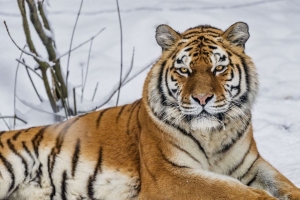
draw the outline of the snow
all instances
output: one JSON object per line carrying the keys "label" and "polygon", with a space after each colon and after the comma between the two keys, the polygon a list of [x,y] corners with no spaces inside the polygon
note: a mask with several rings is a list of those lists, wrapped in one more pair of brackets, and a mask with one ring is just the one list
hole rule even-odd
{"label": "snow", "polygon": [[[209,24],[224,30],[237,21],[244,21],[249,25],[250,37],[246,44],[246,53],[251,56],[258,69],[260,77],[260,92],[253,113],[253,117],[255,136],[260,153],[273,165],[300,188],[300,64],[298,52],[300,52],[300,27],[297,23],[300,19],[300,2],[296,0],[247,0],[243,1],[227,0],[222,1],[212,0],[190,0],[186,1],[174,0],[153,0],[149,1],[127,0],[121,0],[120,5],[123,29],[123,63],[125,75],[130,67],[133,47],[135,47],[134,66],[130,76],[136,73],[159,56],[161,50],[154,39],[156,27],[161,24],[167,24],[181,32],[188,28],[202,24]],[[118,18],[115,1],[107,0],[84,1],[72,46],[74,47],[87,40],[103,28],[107,28],[99,36],[94,39],[84,97],[85,101],[79,108],[89,109],[104,101],[105,97],[118,85],[120,61],[120,40]],[[0,66],[1,70],[0,79],[0,111],[3,116],[12,116],[14,111],[13,104],[14,77],[17,64],[15,60],[20,55],[20,51],[13,45],[6,32],[4,25],[0,27]],[[62,54],[68,51],[70,39],[81,0],[48,0],[49,5],[47,13],[55,36],[57,50]],[[12,36],[21,48],[25,43],[17,1],[0,0],[0,21],[6,21]],[[89,42],[71,53],[69,84],[72,88],[81,84],[82,68],[86,69],[89,47]],[[50,111],[46,101],[41,104],[31,85],[24,67],[20,65],[17,92],[18,97],[39,109]],[[42,113],[27,107],[17,100],[17,110],[25,115],[28,125],[18,121],[16,128],[21,128],[53,122],[53,115]],[[143,83],[148,70],[146,70],[123,87],[121,93],[120,104],[130,103],[141,96]],[[47,54],[39,38],[31,26],[33,39],[41,57],[47,59]],[[41,96],[46,99],[46,94],[41,81],[36,75],[32,75]],[[92,98],[97,81],[99,83],[98,90],[93,104],[87,104]],[[34,67],[35,63],[31,57],[24,56],[27,65]],[[66,75],[67,55],[60,60]],[[114,106],[116,102],[116,94],[105,106]],[[77,88],[77,102],[81,101],[81,89]],[[7,130],[5,124],[0,119],[0,130]],[[14,120],[7,120],[12,127]]]}

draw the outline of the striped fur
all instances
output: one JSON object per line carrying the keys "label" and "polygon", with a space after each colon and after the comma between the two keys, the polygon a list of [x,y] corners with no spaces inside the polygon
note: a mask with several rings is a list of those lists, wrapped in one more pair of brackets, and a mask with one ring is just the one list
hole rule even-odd
{"label": "striped fur", "polygon": [[[162,25],[157,28],[156,40],[163,50],[161,56],[149,73],[145,82],[142,99],[130,104],[99,111],[76,117],[63,123],[17,131],[0,132],[0,199],[104,199],[109,200],[122,199],[127,200],[170,199],[175,200],[194,199],[300,199],[300,191],[289,181],[259,155],[253,136],[251,117],[251,110],[258,88],[257,74],[251,59],[244,53],[245,43],[249,37],[248,26],[244,23],[239,22],[228,28],[225,32],[210,26],[200,26],[192,28],[181,34],[166,25]],[[207,99],[202,98],[206,95]]]}

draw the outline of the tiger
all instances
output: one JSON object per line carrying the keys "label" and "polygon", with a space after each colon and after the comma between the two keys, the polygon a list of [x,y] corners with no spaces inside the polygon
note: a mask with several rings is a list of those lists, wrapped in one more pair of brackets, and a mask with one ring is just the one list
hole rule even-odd
{"label": "tiger", "polygon": [[247,200],[300,199],[300,190],[263,158],[259,153],[254,139],[251,112],[258,90],[258,75],[251,59],[245,52],[245,44],[250,35],[248,25],[243,22],[236,22],[225,31],[208,25],[200,25],[180,33],[165,24],[159,25],[156,30],[156,40],[163,52],[147,74],[142,93],[142,98],[133,103],[92,112],[55,124],[19,130],[0,132],[0,199],[83,200],[104,200],[209,200],[222,199],[231,200],[242,199]]}

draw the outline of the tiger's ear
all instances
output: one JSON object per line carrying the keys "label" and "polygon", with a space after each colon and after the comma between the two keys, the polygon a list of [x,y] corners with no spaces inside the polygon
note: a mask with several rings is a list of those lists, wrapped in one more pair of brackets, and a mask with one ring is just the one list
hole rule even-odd
{"label": "tiger's ear", "polygon": [[227,40],[233,45],[241,47],[244,49],[245,48],[245,44],[248,39],[250,36],[249,32],[248,31],[249,29],[247,24],[243,22],[236,22],[236,23],[230,26],[223,34],[223,38]]}
{"label": "tiger's ear", "polygon": [[173,30],[170,26],[163,24],[161,25],[159,25],[156,30],[156,39],[157,43],[161,46],[163,50],[168,50],[171,46],[175,44],[175,42],[179,40],[181,37],[179,33]]}

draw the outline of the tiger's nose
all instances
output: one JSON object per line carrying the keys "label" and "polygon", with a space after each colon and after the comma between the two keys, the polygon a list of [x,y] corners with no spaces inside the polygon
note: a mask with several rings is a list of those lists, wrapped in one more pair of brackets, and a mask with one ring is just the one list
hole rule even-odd
{"label": "tiger's nose", "polygon": [[192,95],[192,98],[202,106],[206,105],[213,97],[213,94],[199,94],[197,95]]}

